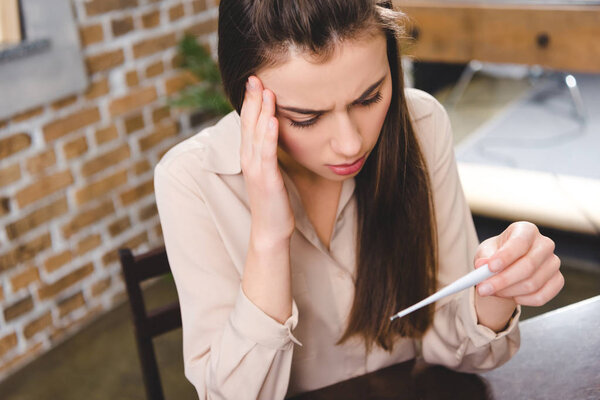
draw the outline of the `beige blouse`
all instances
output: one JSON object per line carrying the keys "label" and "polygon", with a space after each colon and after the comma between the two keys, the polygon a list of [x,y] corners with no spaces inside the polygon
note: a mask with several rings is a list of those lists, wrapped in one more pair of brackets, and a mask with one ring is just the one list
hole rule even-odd
{"label": "beige blouse", "polygon": [[[433,325],[422,340],[400,339],[391,354],[376,347],[367,354],[361,341],[356,340],[336,345],[343,331],[353,301],[355,265],[356,209],[353,179],[344,180],[329,250],[321,243],[303,209],[299,195],[289,177],[282,170],[296,222],[290,246],[293,294],[293,315],[282,325],[251,303],[241,289],[241,277],[245,262],[250,232],[250,210],[239,158],[240,136],[240,116],[232,111],[217,123],[172,148],[155,168],[155,191],[168,256],[178,291],[183,323],[183,347],[186,377],[195,385],[200,399],[276,399],[322,387],[416,357],[457,370],[474,372],[493,368],[507,361],[519,348],[518,310],[505,331],[497,333],[477,323],[473,288],[437,302]],[[444,286],[473,269],[473,259],[478,242],[471,216],[460,185],[454,154],[451,127],[446,111],[432,96],[420,90],[406,89],[406,96],[412,120],[428,165],[432,183],[439,237],[439,287]],[[398,264],[398,268],[414,268]]]}

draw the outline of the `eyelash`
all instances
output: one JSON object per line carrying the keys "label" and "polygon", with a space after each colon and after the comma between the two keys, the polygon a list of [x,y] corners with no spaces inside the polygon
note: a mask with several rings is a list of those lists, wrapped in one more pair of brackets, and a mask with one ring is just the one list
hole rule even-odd
{"label": "eyelash", "polygon": [[[305,128],[309,127],[313,125],[318,121],[319,117],[314,118],[306,121],[299,122],[290,120],[290,125],[294,127],[301,128]],[[357,104],[367,107],[379,102],[383,99],[380,91],[376,93],[376,95]]]}

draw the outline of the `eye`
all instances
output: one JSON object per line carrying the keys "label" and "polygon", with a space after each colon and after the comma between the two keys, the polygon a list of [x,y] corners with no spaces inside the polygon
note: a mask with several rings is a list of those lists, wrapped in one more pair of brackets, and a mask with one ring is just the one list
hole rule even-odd
{"label": "eye", "polygon": [[378,91],[374,97],[373,95],[373,97],[360,102],[358,104],[362,106],[369,106],[382,100],[382,96],[380,91]]}
{"label": "eye", "polygon": [[304,121],[300,121],[302,122],[290,120],[290,125],[294,127],[301,128],[306,128],[315,124],[318,119],[318,117],[308,120]]}
{"label": "eye", "polygon": [[[297,128],[305,128],[309,127],[313,125],[318,121],[319,117],[314,118],[309,120],[303,121],[295,121],[290,119],[290,125]],[[355,105],[363,106],[367,107],[378,102],[382,101],[382,96],[379,90],[374,96],[370,98],[357,103]]]}

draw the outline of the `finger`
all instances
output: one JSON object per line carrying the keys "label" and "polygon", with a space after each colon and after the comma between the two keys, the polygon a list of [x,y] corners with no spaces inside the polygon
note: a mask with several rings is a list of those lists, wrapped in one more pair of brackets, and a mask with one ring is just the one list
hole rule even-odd
{"label": "finger", "polygon": [[241,151],[246,153],[250,157],[252,153],[252,141],[257,122],[259,117],[262,106],[262,84],[259,79],[253,76],[250,76],[247,81],[245,95],[240,114],[242,138],[241,139]]}
{"label": "finger", "polygon": [[513,297],[529,295],[538,291],[560,270],[560,259],[555,255],[553,254],[545,260],[540,267],[536,270],[532,276],[518,282],[517,283],[502,290],[498,290],[495,295],[502,297]]}
{"label": "finger", "polygon": [[272,167],[275,167],[277,162],[277,153],[278,131],[279,126],[278,121],[276,117],[271,117],[267,124],[267,131],[265,135],[264,141],[262,146],[263,162]]}
{"label": "finger", "polygon": [[[499,292],[520,282],[526,281],[533,276],[536,272],[553,253],[554,247],[554,242],[545,237],[540,235],[535,241],[529,252],[511,265],[479,285],[478,292],[481,296],[488,295]],[[532,281],[524,285],[526,286],[531,285]]]}
{"label": "finger", "polygon": [[[266,89],[262,91],[262,108],[258,120],[253,140],[253,150],[257,156],[262,155],[262,146],[264,141],[265,135],[268,130],[268,124],[270,119],[274,117],[275,108],[274,105],[274,96],[270,90]],[[257,159],[256,162],[262,162],[262,159]]]}
{"label": "finger", "polygon": [[527,306],[540,306],[546,304],[550,300],[556,296],[564,286],[564,277],[560,272],[556,272],[555,274],[541,289],[534,293],[529,295],[515,297],[514,300],[519,304]]}
{"label": "finger", "polygon": [[477,249],[476,253],[474,257],[474,264],[477,268],[481,265],[486,264],[484,263],[478,262],[478,260],[483,259],[488,259],[494,255],[498,248],[498,237],[491,237],[481,242]]}
{"label": "finger", "polygon": [[502,245],[490,259],[489,266],[490,270],[494,272],[500,271],[514,263],[528,252],[539,234],[539,231],[535,225],[527,222],[518,222],[510,225],[501,235],[501,239],[506,235],[508,236]]}

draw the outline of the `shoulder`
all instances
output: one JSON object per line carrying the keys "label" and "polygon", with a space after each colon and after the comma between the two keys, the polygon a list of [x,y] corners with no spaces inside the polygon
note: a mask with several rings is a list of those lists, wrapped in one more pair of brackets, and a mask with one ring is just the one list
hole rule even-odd
{"label": "shoulder", "polygon": [[239,151],[241,135],[239,115],[233,110],[213,125],[205,128],[174,146],[164,154],[157,165],[156,169],[181,177],[191,174],[197,177],[204,172],[220,174],[236,174],[240,172]]}
{"label": "shoulder", "polygon": [[405,96],[415,134],[421,146],[421,150],[431,168],[437,164],[437,160],[452,146],[453,141],[450,120],[447,112],[442,104],[434,97],[430,94],[421,90],[408,87],[405,91]]}
{"label": "shoulder", "polygon": [[422,90],[414,88],[406,88],[404,92],[407,105],[412,121],[416,122],[434,117],[439,117],[440,113],[445,113],[445,109],[435,97],[428,93]]}

